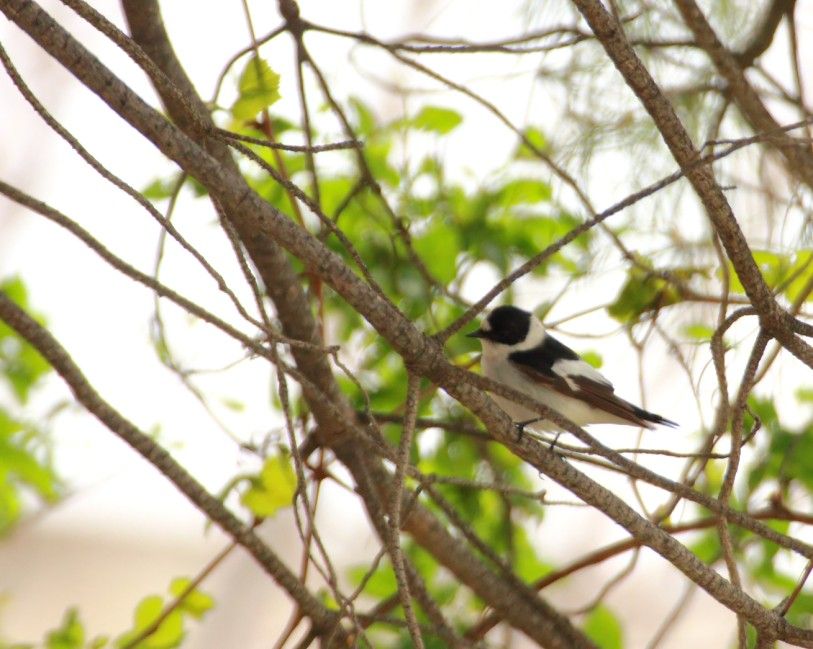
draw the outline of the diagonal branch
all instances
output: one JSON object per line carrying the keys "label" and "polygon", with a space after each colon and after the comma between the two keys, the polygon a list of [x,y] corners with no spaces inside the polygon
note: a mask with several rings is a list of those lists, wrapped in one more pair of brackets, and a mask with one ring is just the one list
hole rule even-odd
{"label": "diagonal branch", "polygon": [[768,9],[746,47],[740,53],[735,55],[736,61],[743,69],[749,67],[769,48],[772,43],[782,18],[788,15],[792,20],[796,0],[772,0]]}
{"label": "diagonal branch", "polygon": [[[700,157],[688,133],[677,116],[672,105],[660,89],[627,40],[620,24],[604,7],[599,0],[573,0],[627,84],[637,96],[653,120],[672,155],[682,168],[702,203],[750,300],[757,310],[764,329],[807,365],[813,368],[813,349],[795,335],[787,325],[786,315],[777,303],[770,289],[766,284],[753,258],[747,241],[720,186],[715,180],[711,166],[706,165],[690,168]],[[693,5],[692,0],[675,0],[680,6]],[[768,129],[779,126],[772,119]]]}
{"label": "diagonal branch", "polygon": [[[711,59],[717,71],[727,81],[727,91],[747,120],[755,132],[770,130],[779,124],[766,107],[761,98],[748,81],[743,68],[736,55],[729,51],[721,42],[701,10],[693,0],[674,0],[687,27],[691,30],[698,45]],[[771,143],[786,160],[788,172],[813,189],[813,153],[809,146],[803,147],[787,138],[780,135]]]}
{"label": "diagonal branch", "polygon": [[70,388],[77,400],[109,429],[153,465],[211,521],[215,523],[238,544],[245,548],[274,580],[295,600],[318,630],[331,630],[338,625],[336,613],[330,611],[302,585],[297,577],[256,534],[225,507],[222,502],[213,496],[148,435],[140,430],[102,399],[58,341],[44,328],[27,314],[4,293],[0,291],[0,318],[30,343],[53,367]]}
{"label": "diagonal branch", "polygon": [[[250,237],[263,237],[277,242],[300,259],[368,320],[402,357],[412,373],[430,378],[481,418],[493,436],[531,464],[624,527],[631,534],[663,556],[715,598],[760,628],[768,629],[781,638],[813,647],[813,633],[790,625],[753,600],[699,560],[674,538],[644,519],[619,498],[529,438],[518,443],[509,418],[480,390],[461,380],[460,373],[444,359],[440,345],[420,333],[408,319],[379,296],[320,241],[284,217],[249,189],[235,171],[221,164],[143,102],[33,3],[25,0],[0,0],[0,8],[131,124],[192,175],[199,179],[227,211],[242,216]],[[511,623],[550,647],[591,646],[586,638],[533,594],[528,598],[510,584],[495,579],[493,592],[483,593],[483,564],[466,558],[443,556],[444,566],[463,560],[467,582],[490,603],[501,609]],[[339,407],[328,395],[324,404],[341,434],[332,439],[332,446],[353,472],[352,460],[359,462],[360,451],[346,452],[353,445],[354,419],[334,416]],[[434,536],[431,546],[436,553],[455,553],[462,546],[452,542],[445,549],[436,545],[442,538],[453,539],[434,517],[417,518],[413,512],[404,523],[415,538]],[[390,489],[390,475],[380,464],[363,462],[361,468],[381,471],[372,475],[380,489]],[[774,532],[772,539],[810,552],[811,548]],[[755,529],[753,520],[729,509],[725,515],[739,524],[737,513],[749,529]],[[585,438],[585,433],[566,421],[566,429]],[[507,591],[513,597],[501,601],[501,595]],[[770,294],[766,305],[776,307]],[[756,296],[765,298],[756,287]],[[522,619],[530,613],[534,620]]]}
{"label": "diagonal branch", "polygon": [[[420,364],[443,358],[438,345],[421,335],[405,317],[364,282],[320,241],[279,213],[248,187],[229,156],[222,159],[215,145],[208,141],[205,148],[148,105],[32,1],[23,0],[1,0],[0,10],[26,31],[73,74],[166,155],[203,183],[234,225],[258,269],[275,304],[286,335],[314,342],[318,340],[315,323],[286,255],[278,243],[303,260],[310,269],[328,283],[380,330],[385,330],[398,351],[407,353]],[[454,538],[428,510],[416,508],[405,522],[405,529],[510,623],[545,646],[555,648],[592,647],[592,643],[566,619],[519,582],[509,585],[482,564],[460,539]],[[308,400],[319,424],[323,442],[332,448],[358,481],[365,470],[374,472],[377,488],[388,490],[391,477],[381,463],[365,456],[353,436],[359,435],[354,416],[335,381],[323,354],[298,348],[293,351],[304,380],[314,386]],[[168,55],[153,26],[145,26],[145,42],[160,49],[153,59],[160,61]],[[149,2],[137,2],[132,7],[136,20],[150,15]],[[369,512],[376,511],[372,502],[364,500]]]}

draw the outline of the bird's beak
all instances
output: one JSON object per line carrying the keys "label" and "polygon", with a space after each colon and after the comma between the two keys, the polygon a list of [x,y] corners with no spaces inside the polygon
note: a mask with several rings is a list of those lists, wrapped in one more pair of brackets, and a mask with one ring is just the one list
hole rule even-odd
{"label": "bird's beak", "polygon": [[486,337],[486,332],[481,329],[478,329],[470,333],[466,334],[467,337],[476,338],[482,338]]}

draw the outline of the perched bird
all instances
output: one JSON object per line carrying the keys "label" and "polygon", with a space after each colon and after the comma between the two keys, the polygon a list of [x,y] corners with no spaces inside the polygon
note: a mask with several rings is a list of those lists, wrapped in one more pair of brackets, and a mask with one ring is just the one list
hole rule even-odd
{"label": "perched bird", "polygon": [[[467,336],[481,339],[482,349],[481,367],[485,376],[524,393],[551,408],[580,426],[598,423],[612,423],[654,428],[653,424],[676,426],[674,422],[638,407],[616,396],[612,384],[600,373],[565,345],[546,333],[543,325],[533,314],[513,306],[500,306],[491,311],[478,329]],[[525,425],[544,430],[560,430],[551,422],[543,421],[537,414],[499,395],[494,395],[498,404],[522,429]]]}

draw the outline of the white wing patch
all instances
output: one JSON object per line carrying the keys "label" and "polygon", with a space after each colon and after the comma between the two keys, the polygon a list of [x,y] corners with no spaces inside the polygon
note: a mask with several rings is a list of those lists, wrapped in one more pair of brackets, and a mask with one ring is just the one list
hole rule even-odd
{"label": "white wing patch", "polygon": [[577,391],[579,388],[572,378],[579,377],[583,377],[612,389],[613,387],[611,382],[589,364],[581,359],[562,359],[554,362],[551,367],[551,371],[565,381],[572,391]]}

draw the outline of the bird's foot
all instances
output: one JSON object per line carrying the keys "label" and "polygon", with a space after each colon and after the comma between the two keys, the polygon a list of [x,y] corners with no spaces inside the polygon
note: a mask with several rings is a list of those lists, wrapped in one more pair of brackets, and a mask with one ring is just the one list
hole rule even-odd
{"label": "bird's foot", "polygon": [[538,422],[543,419],[538,417],[532,419],[516,422],[514,422],[514,425],[517,430],[517,442],[521,441],[523,436],[525,432],[525,428],[530,425]]}
{"label": "bird's foot", "polygon": [[557,442],[559,438],[562,433],[561,429],[560,431],[558,431],[554,437],[553,441],[550,443],[549,450],[557,455],[558,455],[555,450]]}

